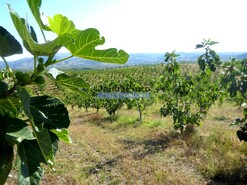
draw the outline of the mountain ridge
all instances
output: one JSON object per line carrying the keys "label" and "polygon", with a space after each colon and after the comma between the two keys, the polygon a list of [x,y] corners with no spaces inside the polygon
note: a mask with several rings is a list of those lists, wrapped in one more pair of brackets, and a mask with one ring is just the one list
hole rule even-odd
{"label": "mountain ridge", "polygon": [[[130,55],[128,62],[124,64],[111,64],[93,61],[91,60],[82,59],[77,57],[74,57],[51,66],[49,67],[55,67],[61,69],[93,69],[110,68],[127,66],[148,65],[159,64],[163,62],[165,53],[133,53],[128,55]],[[23,58],[25,59],[21,59],[13,61],[8,62],[11,68],[15,70],[31,70],[33,67],[33,58]],[[177,61],[182,62],[195,62],[197,59],[203,52],[176,52],[179,56],[177,57]],[[232,57],[238,59],[240,59],[247,58],[247,52],[219,52],[218,54],[220,57],[222,61],[226,61],[230,59]],[[68,56],[69,56],[69,53],[58,53],[55,58],[59,60]],[[3,62],[0,62],[0,68],[4,68],[5,66]]]}

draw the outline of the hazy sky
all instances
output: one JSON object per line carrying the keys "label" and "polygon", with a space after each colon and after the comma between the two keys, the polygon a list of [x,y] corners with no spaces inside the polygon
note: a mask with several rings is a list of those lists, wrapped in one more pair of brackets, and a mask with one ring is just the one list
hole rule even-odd
{"label": "hazy sky", "polygon": [[[50,16],[60,13],[73,20],[78,29],[85,29],[91,27],[97,28],[106,39],[105,48],[112,47],[123,49],[128,53],[147,52],[153,52],[162,53],[174,51],[196,51],[194,46],[205,38],[210,38],[220,43],[213,48],[217,51],[247,51],[247,16],[246,12],[247,0],[43,0],[41,11]],[[26,4],[26,0],[0,0],[0,25],[6,28],[15,36],[18,36],[12,24],[9,24],[10,18],[6,7],[6,3],[10,3],[12,8],[17,11],[21,17],[27,17],[30,24],[34,24],[32,16]],[[48,35],[51,40],[53,35]]]}

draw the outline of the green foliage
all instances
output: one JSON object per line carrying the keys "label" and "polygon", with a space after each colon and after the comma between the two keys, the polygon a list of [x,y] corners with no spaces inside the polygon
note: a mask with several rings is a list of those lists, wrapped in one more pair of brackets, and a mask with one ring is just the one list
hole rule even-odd
{"label": "green foliage", "polygon": [[[235,59],[231,59],[231,61],[223,65],[224,71],[225,69],[224,76],[221,83],[223,88],[225,88],[229,94],[231,98],[237,102],[241,103],[241,104],[246,102],[247,98],[246,94],[247,88],[247,60],[245,59],[241,61],[236,61]],[[246,123],[247,117],[247,110],[246,107],[243,111],[243,118],[236,118],[232,124],[230,125],[235,126],[239,124],[240,128],[237,132],[237,135],[239,139],[247,142],[247,121]]]}
{"label": "green foliage", "polygon": [[[202,118],[202,115],[206,113],[213,103],[219,99],[221,100],[223,95],[227,92],[232,99],[240,104],[245,103],[247,96],[247,60],[237,61],[231,58],[230,62],[224,63],[223,65],[215,51],[210,48],[213,45],[218,43],[210,39],[206,40],[204,38],[204,41],[196,45],[196,49],[201,48],[205,48],[205,53],[198,57],[197,61],[201,72],[199,74],[191,75],[187,74],[183,76],[180,71],[180,66],[176,60],[177,55],[174,52],[165,54],[165,60],[168,64],[166,65],[163,73],[160,79],[161,81],[159,89],[163,91],[161,97],[164,100],[165,104],[161,109],[161,113],[163,116],[172,115],[173,119],[174,128],[183,131],[184,127],[190,124],[199,124],[199,122]],[[243,113],[244,117],[235,119],[234,123],[230,124],[233,126],[240,125],[240,128],[237,132],[237,137],[241,140],[247,141],[247,109],[243,109]]]}
{"label": "green foliage", "polygon": [[18,54],[22,53],[22,48],[18,41],[5,29],[1,26],[0,27],[0,46],[1,50],[0,51],[0,55],[1,57],[5,57],[10,56],[14,54]]}
{"label": "green foliage", "polygon": [[[139,115],[138,122],[142,122],[143,118],[143,112],[145,111],[146,107],[154,103],[155,101],[155,94],[154,90],[151,90],[151,87],[147,86],[142,83],[138,82],[135,78],[130,78],[128,79],[123,81],[122,84],[124,91],[125,92],[136,93],[140,93],[139,95],[137,94],[139,97],[129,98],[125,99],[125,103],[129,109],[136,108],[138,111]],[[142,97],[141,93],[147,93],[145,97]]]}
{"label": "green foliage", "polygon": [[[196,48],[204,48],[206,52],[199,56],[197,61],[198,67],[193,71],[184,69],[188,64],[182,64],[176,61],[177,56],[175,52],[165,54],[165,63],[162,71],[160,66],[142,66],[135,70],[135,67],[103,70],[84,70],[81,74],[87,82],[91,83],[92,87],[85,92],[88,96],[78,96],[78,94],[68,95],[63,99],[69,104],[87,109],[91,107],[98,110],[105,107],[109,114],[114,115],[116,111],[126,105],[128,109],[136,108],[139,113],[139,120],[142,120],[142,113],[148,105],[154,103],[157,99],[162,102],[164,106],[160,109],[163,116],[173,116],[174,127],[182,131],[190,125],[200,125],[203,118],[210,108],[216,101],[221,104],[225,98],[235,102],[239,105],[245,104],[246,98],[246,60],[238,61],[232,58],[230,62],[222,63],[219,57],[215,51],[210,47],[218,43],[208,39],[197,45]],[[123,100],[113,99],[101,99],[96,96],[100,92],[108,92],[112,93],[127,92],[150,92],[151,98],[147,99],[135,99],[127,98]],[[240,130],[236,133],[242,141],[246,136],[246,113],[244,113],[244,118],[237,118],[231,126],[240,126]],[[70,71],[71,74],[77,74],[79,71]],[[156,74],[162,73],[161,77]],[[194,64],[189,67],[195,67]]]}
{"label": "green foliage", "polygon": [[219,42],[211,41],[211,39],[205,40],[204,38],[204,41],[199,44],[196,45],[196,49],[201,48],[205,48],[205,53],[201,55],[198,59],[198,63],[201,70],[207,73],[215,72],[217,67],[217,66],[221,64],[220,58],[219,57],[214,50],[210,49],[210,45],[211,46],[218,43]]}
{"label": "green foliage", "polygon": [[10,8],[10,5],[8,5],[10,14],[11,17],[15,27],[23,41],[25,47],[32,55],[37,56],[53,56],[57,53],[60,48],[69,42],[72,42],[70,36],[68,35],[58,37],[52,41],[47,42],[42,44],[37,43],[33,38],[27,26],[27,22],[23,19],[19,17],[19,16],[15,11]]}
{"label": "green foliage", "polygon": [[[180,68],[180,64],[176,60],[177,54],[176,56],[175,52],[170,53],[166,53],[165,58],[166,65],[163,73],[160,79],[160,85],[159,89],[162,91],[161,98],[165,103],[161,109],[161,115],[164,116],[172,115],[174,128],[183,131],[189,124],[196,125],[200,125],[200,121],[207,112],[211,105],[219,98],[220,94],[219,87],[216,83],[212,83],[211,71],[215,72],[215,64],[220,63],[214,51],[209,48],[214,42],[205,41],[201,45],[197,45],[197,47],[205,47],[206,52],[199,57],[198,60],[199,66],[202,72],[198,74],[190,75],[192,74],[182,74]],[[217,62],[215,61],[217,58]]]}
{"label": "green foliage", "polygon": [[48,72],[49,76],[60,88],[64,88],[73,92],[76,92],[85,95],[85,91],[84,90],[89,88],[89,86],[80,76],[75,74],[73,75],[69,75],[65,73],[54,68],[51,68]]}
{"label": "green foliage", "polygon": [[45,78],[42,76],[37,76],[34,80],[35,83],[40,84],[44,84],[45,82]]}
{"label": "green foliage", "polygon": [[[125,74],[126,71],[120,72],[126,75],[123,79],[122,74],[115,78],[115,77],[109,75],[109,77],[103,77],[95,84],[95,78],[97,74],[91,76],[92,83],[91,88],[85,90],[86,95],[81,93],[71,94],[67,94],[63,101],[74,106],[78,106],[79,108],[83,107],[87,111],[89,107],[96,109],[97,111],[103,107],[112,118],[113,118],[117,111],[126,105],[130,108],[137,108],[139,115],[138,121],[142,121],[143,116],[142,116],[147,106],[148,106],[155,102],[155,93],[151,86],[147,84],[143,83],[143,79],[138,80],[132,77],[132,74]],[[110,93],[105,95],[109,97],[100,97],[100,93]],[[85,75],[85,71],[84,73],[81,75]],[[141,94],[145,92],[147,94]],[[109,72],[107,70],[107,75]]]}
{"label": "green foliage", "polygon": [[0,81],[0,96],[3,96],[7,93],[8,89],[8,84],[3,81]]}
{"label": "green foliage", "polygon": [[18,83],[18,84],[23,85],[23,86],[28,84],[29,83],[30,83],[31,78],[29,74],[27,73],[25,73],[21,71],[17,71],[15,74],[15,77]]}
{"label": "green foliage", "polygon": [[[26,72],[18,71],[13,73],[4,57],[22,53],[22,47],[14,37],[4,28],[0,26],[0,54],[6,66],[0,73],[0,118],[1,122],[0,127],[0,184],[4,184],[12,168],[13,159],[16,158],[18,173],[18,184],[38,184],[42,178],[44,172],[41,163],[53,168],[55,155],[58,148],[58,141],[61,140],[71,144],[68,129],[70,122],[69,115],[67,109],[59,98],[47,95],[39,96],[32,96],[28,91],[28,85],[37,85],[46,83],[45,70],[48,66],[66,59],[56,60],[54,57],[61,47],[66,47],[72,52],[70,57],[77,56],[105,62],[124,63],[128,60],[128,54],[121,50],[112,49],[104,50],[95,50],[95,47],[103,43],[104,39],[100,38],[99,33],[96,29],[76,30],[73,22],[62,15],[55,15],[53,20],[50,19],[50,25],[44,25],[41,20],[39,10],[42,0],[26,0],[40,28],[46,43],[38,43],[36,34],[32,26],[29,26],[27,21],[21,17],[8,5],[9,12],[14,25],[22,40],[25,48],[33,55],[34,63],[34,67],[32,72]],[[78,75],[68,75],[60,71],[52,70],[46,76],[61,87],[77,93],[84,94],[85,89],[89,88],[88,84]],[[52,41],[46,41],[44,31],[51,31],[59,35]],[[79,35],[81,38],[75,41]],[[47,56],[46,60],[42,56]]]}

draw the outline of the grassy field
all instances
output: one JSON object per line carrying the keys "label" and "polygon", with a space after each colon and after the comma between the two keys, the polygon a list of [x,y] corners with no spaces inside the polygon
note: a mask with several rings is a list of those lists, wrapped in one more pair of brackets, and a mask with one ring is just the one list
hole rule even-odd
{"label": "grassy field", "polygon": [[[157,103],[149,107],[145,110],[143,122],[138,122],[138,111],[134,109],[130,110],[124,107],[117,112],[116,119],[112,121],[107,112],[102,107],[97,113],[95,109],[89,108],[88,113],[82,108],[68,106],[71,122],[69,129],[73,144],[68,144],[61,142],[56,157],[55,172],[44,167],[46,171],[41,183],[43,185],[88,185],[114,184],[147,185],[165,184],[190,185],[221,185],[226,184],[238,185],[247,184],[247,143],[239,141],[236,135],[237,128],[230,128],[229,125],[235,117],[242,117],[243,108],[225,100],[222,106],[215,104],[203,120],[201,126],[183,133],[179,133],[173,129],[171,117],[160,117],[160,111],[161,103]],[[160,66],[136,68],[130,69],[114,69],[105,72],[89,71],[84,74],[84,78],[90,80],[96,79],[100,80],[100,76],[109,75],[109,78],[121,78],[130,71],[129,75],[138,77],[149,76],[149,79],[156,78],[160,75]],[[16,174],[13,170],[6,184],[7,185],[17,184]],[[54,85],[48,84],[48,88],[57,95],[57,89],[53,91]],[[195,65],[187,66],[189,70],[194,70]]]}
{"label": "grassy field", "polygon": [[[144,185],[148,184],[152,185],[157,184],[186,184],[195,185],[206,184],[210,185],[217,184],[247,184],[247,144],[239,141],[235,134],[236,128],[228,128],[232,118],[238,116],[241,112],[238,107],[226,102],[220,108],[217,104],[212,108],[200,127],[192,134],[188,133],[178,134],[172,127],[171,122],[171,118],[161,118],[159,114],[160,105],[152,105],[146,112],[143,123],[139,123],[135,121],[138,114],[136,110],[130,111],[123,108],[119,111],[117,120],[112,122],[109,118],[107,114],[103,109],[97,112],[91,109],[86,113],[85,110],[76,108],[73,109],[69,108],[71,120],[70,133],[73,143],[67,144],[60,142],[59,150],[57,154],[55,171],[51,171],[47,169],[41,184],[57,185],[78,184],[137,184]],[[15,184],[15,176],[13,171],[13,177],[9,178],[7,184]]]}

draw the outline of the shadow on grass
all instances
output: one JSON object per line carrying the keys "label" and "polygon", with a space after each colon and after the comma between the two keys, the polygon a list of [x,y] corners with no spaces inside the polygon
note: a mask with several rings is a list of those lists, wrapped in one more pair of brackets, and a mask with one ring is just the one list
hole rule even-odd
{"label": "shadow on grass", "polygon": [[94,116],[96,117],[92,117],[88,119],[88,123],[89,121],[90,123],[98,126],[102,126],[106,123],[111,123],[113,118],[109,117],[100,117]]}
{"label": "shadow on grass", "polygon": [[245,166],[240,166],[242,167],[237,167],[237,168],[225,171],[218,171],[215,175],[207,185],[246,185],[247,183],[247,167]]}
{"label": "shadow on grass", "polygon": [[94,166],[88,169],[88,170],[87,174],[90,175],[98,173],[101,171],[106,171],[110,172],[112,168],[116,165],[117,165],[118,161],[118,158],[113,158],[115,159],[111,159],[104,162],[100,162],[98,163]]}
{"label": "shadow on grass", "polygon": [[101,115],[97,113],[89,113],[85,114],[86,113],[82,114],[78,114],[70,116],[73,118],[73,123],[71,124],[77,125],[93,121],[94,120],[98,122],[99,122],[103,121],[101,119]]}
{"label": "shadow on grass", "polygon": [[[140,160],[149,155],[151,155],[162,151],[167,147],[170,140],[167,138],[154,138],[156,139],[151,139],[140,141],[136,141],[128,139],[119,140],[119,142],[125,145],[127,150],[128,149],[131,151],[132,155],[135,160]],[[97,163],[89,168],[88,170],[87,168],[87,174],[90,175],[96,174],[102,172],[100,171],[105,171],[110,172],[114,166],[116,166],[121,158],[125,157],[123,156],[118,156],[118,157],[102,162]]]}
{"label": "shadow on grass", "polygon": [[[100,126],[104,125],[105,123],[109,123],[111,118],[109,117],[105,117],[105,118],[101,115],[98,113],[92,113],[85,115],[81,115],[75,116],[72,118],[76,121],[73,122],[78,122],[78,124],[89,123],[93,125]],[[80,122],[77,121],[79,120]]]}
{"label": "shadow on grass", "polygon": [[136,122],[136,119],[126,119],[122,120],[122,119],[123,118],[118,115],[113,116],[109,116],[109,115],[105,117],[101,115],[95,113],[95,114],[89,116],[84,118],[84,122],[89,123],[92,125],[94,125],[104,129],[107,129],[113,131],[124,128],[129,127],[135,128],[141,126],[142,124],[142,122]]}
{"label": "shadow on grass", "polygon": [[141,141],[139,141],[128,139],[123,139],[118,141],[123,144],[124,144],[126,149],[130,149],[129,150],[132,154],[134,159],[139,160],[144,158],[149,155],[153,155],[153,154],[161,152],[166,148],[168,147],[171,140],[169,136],[166,137],[150,139],[146,139]]}

